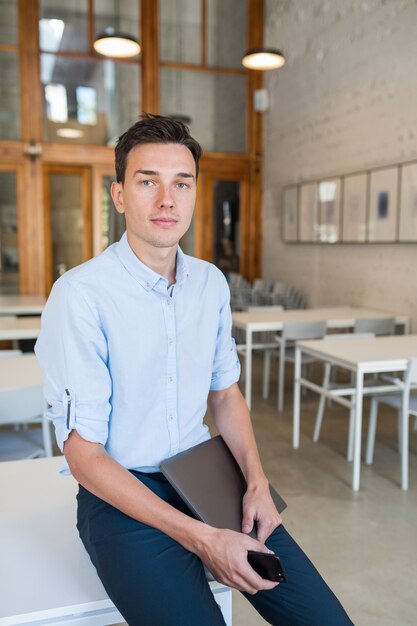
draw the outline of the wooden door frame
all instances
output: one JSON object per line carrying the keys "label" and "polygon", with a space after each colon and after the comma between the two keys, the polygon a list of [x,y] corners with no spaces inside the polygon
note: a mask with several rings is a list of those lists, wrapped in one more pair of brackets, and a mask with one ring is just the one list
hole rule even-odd
{"label": "wooden door frame", "polygon": [[43,170],[44,208],[44,224],[45,228],[44,232],[45,242],[45,264],[46,268],[45,275],[46,286],[45,284],[46,293],[49,293],[53,283],[52,250],[51,206],[49,179],[49,174],[77,175],[81,176],[82,184],[82,208],[84,229],[84,233],[82,245],[82,260],[85,261],[91,258],[93,250],[92,241],[92,203],[91,180],[91,168],[88,166],[76,166],[60,164],[53,164],[43,163]]}

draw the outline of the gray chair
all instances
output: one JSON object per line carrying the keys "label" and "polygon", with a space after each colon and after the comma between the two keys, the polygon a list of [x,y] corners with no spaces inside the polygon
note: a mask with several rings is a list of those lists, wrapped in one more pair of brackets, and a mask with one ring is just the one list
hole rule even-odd
{"label": "gray chair", "polygon": [[395,328],[395,318],[382,318],[380,319],[360,319],[356,320],[353,329],[354,333],[371,333],[376,336],[390,335],[394,334]]}
{"label": "gray chair", "polygon": [[403,380],[398,380],[398,393],[394,394],[375,396],[371,399],[370,415],[368,428],[366,454],[366,462],[368,465],[373,463],[376,429],[379,405],[382,404],[389,406],[397,410],[398,418],[398,431],[399,447],[401,458],[401,487],[404,491],[408,489],[408,458],[409,436],[408,432],[409,422],[409,415],[417,416],[417,395],[410,394],[411,388],[417,385],[417,357],[409,360],[406,372]]}
{"label": "gray chair", "polygon": [[254,305],[265,305],[269,304],[269,296],[271,292],[273,283],[269,280],[260,278],[254,280],[252,287],[252,301]]}
{"label": "gray chair", "polygon": [[[275,350],[267,349],[264,353],[263,386],[263,398],[266,399],[269,394],[270,366],[272,357],[278,358],[278,410],[282,412],[284,404],[284,386],[285,364],[287,362],[295,363],[295,355],[294,342],[298,340],[319,339],[324,337],[326,330],[326,321],[309,322],[309,323],[298,322],[284,323],[281,335],[275,337],[278,346]],[[303,366],[314,362],[313,358],[305,356],[303,360]]]}

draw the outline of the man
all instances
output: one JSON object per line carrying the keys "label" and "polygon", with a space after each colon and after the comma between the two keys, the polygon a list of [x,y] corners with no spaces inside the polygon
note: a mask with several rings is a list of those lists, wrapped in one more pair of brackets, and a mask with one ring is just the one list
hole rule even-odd
{"label": "man", "polygon": [[[78,529],[83,542],[111,599],[131,626],[213,626],[225,624],[205,579],[204,563],[218,580],[243,592],[270,624],[350,625],[351,621],[315,569],[284,529],[272,501],[256,447],[248,409],[238,387],[239,365],[232,337],[228,286],[221,272],[211,264],[184,255],[177,244],[190,225],[196,200],[196,182],[201,148],[181,122],[158,116],[145,116],[120,137],[116,149],[116,180],[111,191],[116,210],[126,216],[126,232],[122,239],[94,259],[66,273],[55,284],[42,317],[42,330],[35,349],[45,374],[45,393],[59,444],[80,487],[78,497]],[[161,460],[210,438],[203,420],[208,406],[216,426],[241,467],[249,485],[243,501],[242,533],[210,527],[195,519],[158,470]],[[290,581],[281,585],[262,579],[248,564],[247,550],[273,551],[280,555]],[[256,520],[257,540],[247,536]]]}

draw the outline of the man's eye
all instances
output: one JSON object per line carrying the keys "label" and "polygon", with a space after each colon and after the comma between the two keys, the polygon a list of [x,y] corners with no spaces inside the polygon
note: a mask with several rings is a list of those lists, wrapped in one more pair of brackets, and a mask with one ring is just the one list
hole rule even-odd
{"label": "man's eye", "polygon": [[179,188],[183,189],[187,188],[187,184],[183,182],[179,182],[178,185]]}
{"label": "man's eye", "polygon": [[153,184],[151,180],[144,180],[143,183],[144,186],[152,186],[152,184]]}

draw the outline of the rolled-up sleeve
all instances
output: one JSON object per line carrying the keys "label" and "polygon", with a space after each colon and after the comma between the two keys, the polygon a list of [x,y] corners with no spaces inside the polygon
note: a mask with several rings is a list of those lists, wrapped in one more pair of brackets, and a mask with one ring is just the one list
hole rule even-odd
{"label": "rolled-up sleeve", "polygon": [[108,358],[108,348],[106,338],[98,314],[93,305],[89,303],[79,287],[73,284],[64,277],[55,284],[42,315],[41,331],[35,348],[44,376],[44,394],[48,404],[47,417],[53,421],[58,445],[62,451],[70,432],[74,429],[86,440],[105,445],[108,435],[108,425],[111,407],[110,400],[112,389],[110,373],[107,366]]}
{"label": "rolled-up sleeve", "polygon": [[239,380],[240,372],[240,364],[237,354],[235,342],[231,335],[232,325],[232,319],[230,305],[230,291],[226,279],[221,274],[221,292],[219,316],[219,322],[210,389],[212,391],[217,391],[225,389]]}

